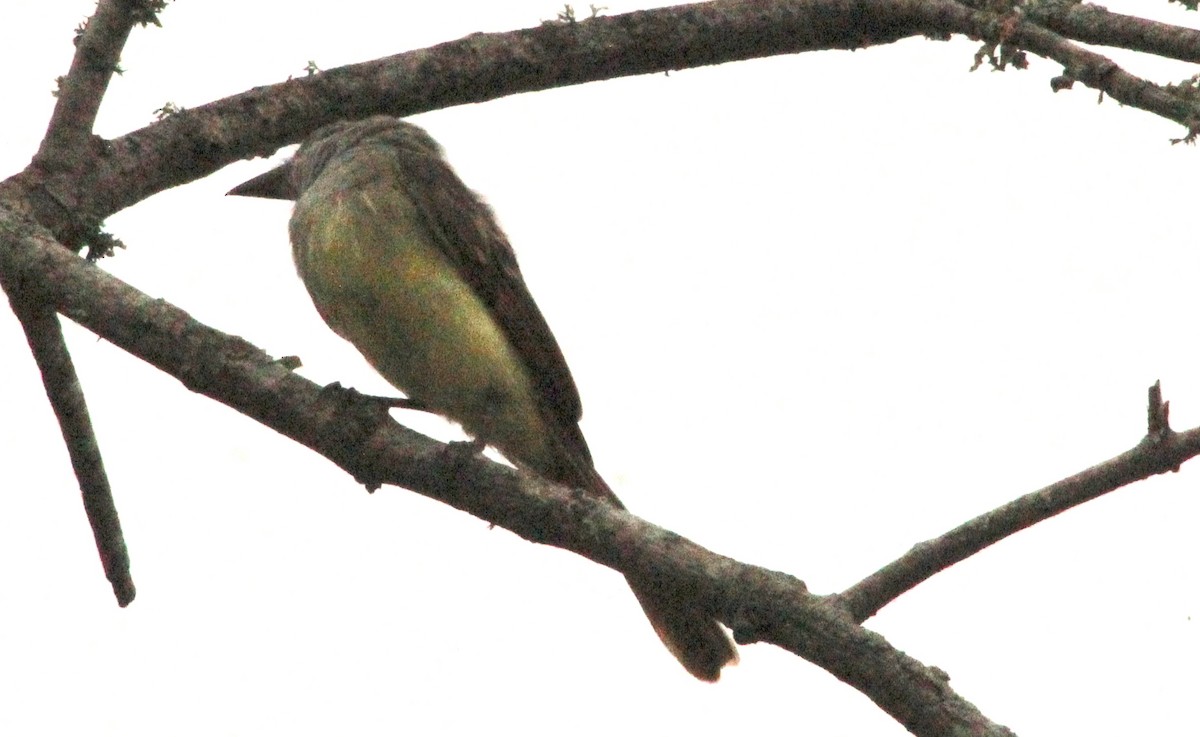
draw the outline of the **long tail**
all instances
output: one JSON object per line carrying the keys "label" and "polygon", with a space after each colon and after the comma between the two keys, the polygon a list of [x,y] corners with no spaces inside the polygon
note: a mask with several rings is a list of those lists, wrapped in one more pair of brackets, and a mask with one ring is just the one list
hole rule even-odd
{"label": "long tail", "polygon": [[[660,582],[626,575],[626,579],[656,633],[669,650],[690,674],[703,681],[716,682],[724,666],[739,661],[735,645],[716,620],[696,604],[695,597],[679,587],[665,586]],[[593,468],[588,475],[586,486],[592,492],[625,508],[604,480]]]}
{"label": "long tail", "polygon": [[715,619],[693,605],[689,605],[679,591],[667,589],[640,581],[628,576],[627,581],[656,633],[669,650],[690,674],[703,681],[712,682],[719,680],[722,667],[737,662],[738,656],[734,644]]}

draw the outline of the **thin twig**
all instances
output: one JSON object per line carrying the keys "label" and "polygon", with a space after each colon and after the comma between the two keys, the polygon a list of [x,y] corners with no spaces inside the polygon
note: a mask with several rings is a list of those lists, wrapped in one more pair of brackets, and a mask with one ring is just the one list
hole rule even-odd
{"label": "thin twig", "polygon": [[[1081,2],[1038,2],[1021,5],[1021,11],[1027,19],[1067,39],[1084,43],[1124,49],[1189,62],[1200,62],[1200,30],[1160,22],[1144,18],[1111,12],[1101,5]],[[981,10],[986,8],[986,0],[961,0],[964,4]]]}
{"label": "thin twig", "polygon": [[59,78],[56,105],[37,156],[38,165],[51,170],[61,168],[81,151],[85,151],[99,108],[112,77],[118,70],[120,56],[132,28],[139,20],[136,10],[143,4],[135,0],[101,0],[92,16],[78,29],[75,41],[76,51],[67,76]]}
{"label": "thin twig", "polygon": [[1154,475],[1178,471],[1183,462],[1200,454],[1200,427],[1176,434],[1167,423],[1166,407],[1157,382],[1149,390],[1147,434],[1136,446],[1118,456],[979,516],[935,539],[920,543],[904,555],[836,596],[855,621],[862,622],[874,615],[885,605],[939,572],[1024,529],[1119,488]]}
{"label": "thin twig", "polygon": [[1111,59],[1069,41],[1061,36],[1017,15],[1012,15],[1002,23],[1001,39],[1018,47],[1062,64],[1066,76],[1104,93],[1119,103],[1150,112],[1183,125],[1192,133],[1200,121],[1200,107],[1189,95],[1154,83],[1126,72]]}
{"label": "thin twig", "polygon": [[380,114],[403,116],[544,89],[806,51],[869,47],[915,36],[959,34],[996,43],[1008,43],[1061,63],[1072,78],[1104,92],[1118,102],[1191,126],[1200,108],[1181,94],[1126,73],[1115,63],[1015,14],[1004,16],[968,8],[952,0],[778,0],[748,3],[743,0],[720,0],[642,11],[501,33],[483,34],[267,86],[191,108],[154,125],[112,140],[105,157],[98,159],[95,177],[79,194],[90,210],[104,217],[160,191],[203,177],[234,161],[275,151],[328,122]]}
{"label": "thin twig", "polygon": [[18,289],[0,275],[14,312],[20,321],[41,374],[46,393],[58,421],[81,492],[84,507],[106,577],[110,582],[119,606],[124,607],[133,601],[136,592],[130,573],[130,561],[98,442],[94,433],[84,394],[65,343],[58,317],[52,309],[24,298]]}

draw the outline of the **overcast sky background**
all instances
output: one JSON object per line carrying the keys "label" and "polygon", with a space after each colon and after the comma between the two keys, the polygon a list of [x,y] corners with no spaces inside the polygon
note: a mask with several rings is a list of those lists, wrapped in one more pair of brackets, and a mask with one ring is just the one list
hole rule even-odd
{"label": "overcast sky background", "polygon": [[[1161,378],[1176,429],[1200,425],[1200,353],[1194,329],[1200,266],[1193,231],[1198,150],[1167,143],[1179,127],[1079,89],[1051,94],[1055,65],[1035,59],[1028,71],[967,73],[977,44],[961,39],[768,59],[535,93],[418,116],[465,180],[495,207],[584,396],[584,427],[601,472],[635,512],[730,557],[795,574],[820,594],[845,588],[911,547],[995,506],[1125,451],[1144,434],[1147,386]],[[13,735],[644,734],[905,735],[867,699],[806,662],[768,645],[749,646],[716,687],[691,681],[659,644],[619,575],[394,487],[369,495],[335,466],[71,325],[66,326],[126,530],[139,597],[121,611],[102,575],[57,427],[15,319],[0,310],[0,552],[6,584],[0,588],[0,733]],[[912,656],[949,672],[952,686],[991,718],[1026,736],[1196,733],[1199,657],[1195,462],[1023,532],[924,584],[866,624]],[[561,9],[554,2],[257,3],[172,3],[158,28],[135,30],[100,116],[97,133],[112,137],[148,124],[165,101],[188,107],[300,74],[309,59],[326,69],[482,32],[531,27]],[[155,197],[107,221],[129,248],[102,265],[120,278],[276,355],[300,355],[305,377],[387,394],[388,386],[320,321],[292,268],[285,227],[290,205],[221,196],[270,164],[257,159]],[[0,12],[0,67],[7,69],[0,175],[20,171],[36,149],[52,107],[53,80],[69,68],[73,28],[92,11],[92,1],[9,0]],[[1194,74],[1194,67],[1111,55],[1162,84]],[[1108,7],[1196,26],[1177,5],[1109,1]],[[438,420],[398,415],[420,430],[454,438]],[[609,2],[609,15],[647,6]]]}

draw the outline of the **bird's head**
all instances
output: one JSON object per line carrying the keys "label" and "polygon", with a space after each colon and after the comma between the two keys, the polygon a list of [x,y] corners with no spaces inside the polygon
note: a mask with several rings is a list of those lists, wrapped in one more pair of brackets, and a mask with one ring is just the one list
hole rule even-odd
{"label": "bird's head", "polygon": [[282,164],[231,189],[227,195],[294,200],[318,177],[330,163],[362,146],[377,145],[386,146],[435,157],[442,157],[442,148],[419,126],[388,116],[375,116],[357,121],[341,121],[319,128],[305,140],[292,158]]}

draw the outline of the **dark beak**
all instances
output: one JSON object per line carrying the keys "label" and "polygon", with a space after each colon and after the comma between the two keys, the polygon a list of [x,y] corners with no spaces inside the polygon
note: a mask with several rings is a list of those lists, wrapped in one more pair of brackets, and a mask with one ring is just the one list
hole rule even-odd
{"label": "dark beak", "polygon": [[293,200],[297,197],[290,176],[291,170],[290,161],[276,167],[245,182],[230,190],[226,195],[232,195],[287,200]]}

